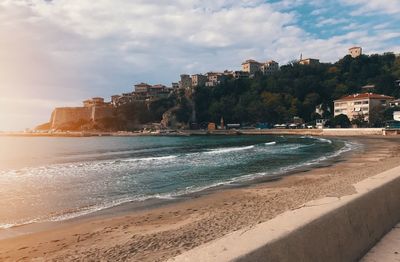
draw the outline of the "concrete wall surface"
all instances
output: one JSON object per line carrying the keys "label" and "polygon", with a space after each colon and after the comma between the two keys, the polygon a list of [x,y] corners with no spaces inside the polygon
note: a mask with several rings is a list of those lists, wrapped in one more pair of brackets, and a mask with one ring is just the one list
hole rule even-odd
{"label": "concrete wall surface", "polygon": [[93,121],[97,121],[103,118],[108,118],[113,117],[114,110],[110,107],[100,107],[95,106],[91,107],[74,107],[56,108],[52,113],[50,122],[52,127],[50,128],[55,129],[64,124],[81,120],[88,121],[86,122]]}
{"label": "concrete wall surface", "polygon": [[354,136],[377,135],[383,135],[383,128],[325,128],[323,129],[274,129],[252,130],[240,130],[241,133],[246,134],[252,135],[259,134],[266,134],[287,135],[312,135],[319,136],[317,135],[332,136]]}
{"label": "concrete wall surface", "polygon": [[325,128],[327,129],[323,129],[323,135],[332,136],[355,136],[362,135],[360,136],[369,135],[383,135],[383,128]]}
{"label": "concrete wall surface", "polygon": [[276,261],[282,262],[289,261],[323,261],[327,262],[346,261],[357,261],[388,232],[400,221],[400,166],[362,181],[354,185],[357,193],[339,198],[335,197],[328,197],[307,203],[301,208],[283,213],[273,219],[250,228],[239,230],[214,241],[205,244],[169,260],[174,262],[183,261]]}
{"label": "concrete wall surface", "polygon": [[92,112],[92,108],[86,107],[67,107],[65,108],[56,108],[52,113],[50,122],[51,124],[51,128],[54,129],[61,125],[69,122],[73,122],[81,120],[90,121]]}

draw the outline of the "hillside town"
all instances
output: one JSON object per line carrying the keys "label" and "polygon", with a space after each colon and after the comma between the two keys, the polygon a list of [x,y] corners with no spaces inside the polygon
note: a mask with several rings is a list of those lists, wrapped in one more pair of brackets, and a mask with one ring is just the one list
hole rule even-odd
{"label": "hillside town", "polygon": [[[179,81],[172,83],[170,87],[160,84],[153,85],[146,83],[134,84],[132,92],[111,96],[110,102],[105,102],[104,98],[96,97],[83,101],[83,107],[57,108],[53,111],[49,125],[50,130],[65,129],[66,124],[79,120],[83,122],[94,122],[115,117],[117,109],[131,105],[142,105],[148,109],[153,102],[167,99],[172,95],[178,96],[183,94],[189,101],[191,114],[187,128],[222,129],[232,127],[243,127],[244,123],[223,123],[224,114],[220,116],[221,120],[217,122],[210,121],[202,125],[197,124],[195,103],[191,102],[196,91],[202,88],[215,88],[228,81],[243,80],[272,76],[281,70],[278,62],[271,60],[264,62],[260,62],[253,59],[248,59],[242,63],[240,71],[227,70],[220,72],[209,72],[202,74],[181,74]],[[315,114],[320,117],[310,122],[306,122],[299,116],[293,115],[292,120],[279,123],[271,121],[267,123],[258,123],[252,127],[273,128],[322,128],[329,126],[349,127],[351,122],[352,127],[365,127],[374,120],[378,119],[386,108],[398,108],[400,100],[392,96],[376,93],[374,83],[360,87],[361,93],[348,93],[338,99],[331,101],[332,107],[321,104],[315,106]],[[305,58],[301,55],[297,63],[302,66],[317,66],[321,63],[318,58]],[[393,128],[400,128],[400,111],[394,111],[392,121],[387,121],[383,124]],[[361,47],[351,47],[348,51],[348,55],[353,59],[357,59],[363,55]],[[168,120],[164,122],[165,114],[161,123],[150,123],[151,129],[173,128]],[[335,119],[344,115],[348,123],[329,123],[328,118],[329,114]],[[400,87],[400,80],[396,80],[393,84]],[[149,127],[149,123],[141,127]],[[185,124],[180,127],[185,128]]]}

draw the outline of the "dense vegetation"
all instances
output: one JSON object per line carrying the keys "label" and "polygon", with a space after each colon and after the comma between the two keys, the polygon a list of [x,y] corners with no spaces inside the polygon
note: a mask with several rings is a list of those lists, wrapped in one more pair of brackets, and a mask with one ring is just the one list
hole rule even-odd
{"label": "dense vegetation", "polygon": [[[400,96],[400,87],[395,85],[395,80],[400,79],[400,58],[390,53],[382,55],[373,55],[369,56],[363,55],[354,59],[349,55],[333,64],[328,63],[315,65],[301,65],[297,63],[291,63],[281,67],[280,71],[270,76],[256,75],[253,79],[229,80],[215,88],[201,87],[196,89],[194,96],[198,123],[210,121],[217,122],[223,117],[226,123],[255,123],[259,122],[274,123],[290,122],[296,115],[309,122],[321,117],[331,118],[333,110],[333,101],[345,95],[362,92],[361,87],[367,85],[376,85],[372,92],[393,96],[397,98]],[[325,111],[325,116],[320,116],[315,113],[315,107],[321,104]]]}

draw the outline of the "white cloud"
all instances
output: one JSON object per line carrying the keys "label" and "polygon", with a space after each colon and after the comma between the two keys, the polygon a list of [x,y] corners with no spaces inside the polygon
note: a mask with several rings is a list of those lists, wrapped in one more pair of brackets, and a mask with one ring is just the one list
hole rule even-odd
{"label": "white cloud", "polygon": [[[299,57],[300,53],[326,61],[333,61],[345,54],[350,45],[359,44],[367,49],[376,50],[389,47],[380,43],[378,36],[369,36],[368,32],[350,32],[345,35],[321,39],[305,31],[296,24],[301,18],[295,8],[306,3],[314,5],[322,13],[323,1],[285,0],[272,4],[267,3],[263,0],[171,0],[167,1],[155,0],[100,0],[92,1],[70,0],[0,0],[0,76],[1,82],[0,91],[12,101],[34,99],[57,102],[61,106],[71,101],[79,101],[91,96],[105,96],[128,91],[133,83],[144,81],[167,84],[172,81],[176,81],[180,73],[194,73],[212,70],[239,69],[242,59],[253,58],[262,60],[275,59],[282,64]],[[347,21],[328,18],[320,22],[325,25],[343,23]],[[29,112],[34,112],[37,104],[23,103]],[[396,36],[389,31],[381,31],[390,39]],[[39,118],[41,122],[43,117],[41,112]]]}
{"label": "white cloud", "polygon": [[383,0],[385,1],[379,0],[341,0],[342,3],[351,6],[357,6],[358,8],[354,11],[351,13],[354,15],[360,15],[382,13],[394,15],[396,14],[400,14],[400,1],[398,0]]}

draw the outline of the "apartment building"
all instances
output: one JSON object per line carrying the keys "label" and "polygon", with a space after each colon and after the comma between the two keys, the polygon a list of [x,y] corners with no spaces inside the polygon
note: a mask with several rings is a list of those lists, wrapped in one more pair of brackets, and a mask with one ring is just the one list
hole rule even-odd
{"label": "apartment building", "polygon": [[355,94],[343,97],[340,99],[334,101],[334,116],[337,116],[341,114],[347,115],[347,117],[351,120],[361,115],[364,117],[364,120],[369,122],[369,116],[372,110],[376,110],[379,107],[389,107],[390,102],[395,98],[386,95],[370,93],[363,93],[361,94]]}

